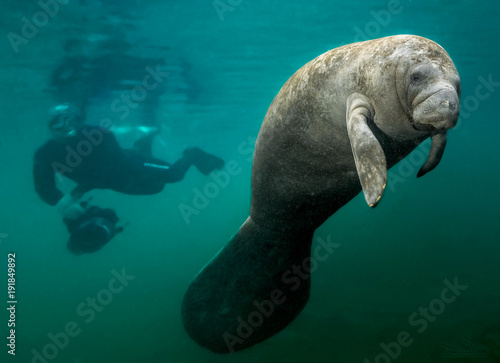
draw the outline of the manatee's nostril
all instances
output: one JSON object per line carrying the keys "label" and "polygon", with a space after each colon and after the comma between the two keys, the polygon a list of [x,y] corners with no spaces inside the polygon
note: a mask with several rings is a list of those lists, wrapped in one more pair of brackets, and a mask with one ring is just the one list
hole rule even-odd
{"label": "manatee's nostril", "polygon": [[450,110],[453,111],[457,109],[457,104],[455,102],[451,102],[447,100],[441,102],[441,106]]}

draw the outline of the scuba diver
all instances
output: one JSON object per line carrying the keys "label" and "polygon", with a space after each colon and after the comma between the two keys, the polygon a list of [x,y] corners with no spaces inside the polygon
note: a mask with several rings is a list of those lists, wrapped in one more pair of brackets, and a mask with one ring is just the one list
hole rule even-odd
{"label": "scuba diver", "polygon": [[[80,111],[76,106],[66,103],[55,107],[52,112],[53,117],[49,124],[53,137],[35,152],[34,159],[33,174],[35,189],[40,198],[49,205],[55,206],[64,216],[63,220],[71,235],[67,248],[75,254],[96,252],[124,228],[116,227],[118,218],[113,210],[96,207],[88,207],[87,202],[78,202],[83,195],[93,189],[109,189],[129,195],[149,195],[161,192],[167,183],[175,183],[181,181],[190,167],[194,166],[205,176],[225,165],[222,159],[195,147],[185,149],[181,158],[172,164],[151,156],[151,143],[156,134],[152,133],[135,143],[147,152],[142,152],[137,149],[125,149],[121,148],[112,132],[106,128],[84,124]],[[66,196],[56,187],[56,175],[62,175],[76,182],[77,186]]]}
{"label": "scuba diver", "polygon": [[[122,149],[110,130],[102,127],[83,124],[76,106],[69,104],[57,105],[54,111],[54,117],[50,123],[50,128],[53,133],[54,137],[39,148],[35,153],[33,173],[36,192],[44,202],[54,206],[58,204],[63,197],[63,193],[56,187],[55,178],[56,173],[75,181],[78,185],[71,193],[75,200],[92,189],[109,189],[122,193],[132,195],[148,195],[158,193],[162,191],[166,183],[175,183],[181,181],[190,167],[195,166],[202,174],[207,175],[213,171],[221,169],[224,165],[224,161],[220,158],[207,153],[200,149],[195,147],[185,149],[182,158],[171,164],[135,149]],[[146,137],[152,140],[151,134]]]}

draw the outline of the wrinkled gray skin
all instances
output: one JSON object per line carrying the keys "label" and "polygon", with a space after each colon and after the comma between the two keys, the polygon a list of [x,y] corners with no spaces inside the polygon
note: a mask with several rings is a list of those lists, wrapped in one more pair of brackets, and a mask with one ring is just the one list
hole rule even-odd
{"label": "wrinkled gray skin", "polygon": [[215,352],[224,353],[245,349],[272,336],[288,325],[302,310],[309,298],[310,278],[307,270],[313,233],[323,222],[362,190],[368,205],[373,208],[379,201],[385,188],[388,169],[403,158],[429,136],[432,142],[429,158],[419,172],[420,176],[433,169],[440,161],[446,142],[446,132],[456,124],[459,113],[460,80],[454,64],[443,48],[427,39],[406,34],[347,45],[330,51],[307,63],[288,80],[270,106],[257,139],[252,174],[252,200],[250,216],[235,236],[197,275],[184,297],[182,312],[184,325],[189,335],[201,345]]}

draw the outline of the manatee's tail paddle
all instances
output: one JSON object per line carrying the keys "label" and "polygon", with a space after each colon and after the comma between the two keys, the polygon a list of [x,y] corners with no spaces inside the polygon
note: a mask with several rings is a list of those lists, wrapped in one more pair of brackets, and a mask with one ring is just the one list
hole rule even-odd
{"label": "manatee's tail paddle", "polygon": [[310,288],[310,275],[303,270],[309,266],[313,231],[305,233],[273,231],[259,226],[249,217],[238,232],[222,250],[199,272],[185,294],[182,309],[182,317],[185,329],[198,344],[218,353],[230,353],[250,347],[274,335],[286,327],[302,310],[308,301]]}

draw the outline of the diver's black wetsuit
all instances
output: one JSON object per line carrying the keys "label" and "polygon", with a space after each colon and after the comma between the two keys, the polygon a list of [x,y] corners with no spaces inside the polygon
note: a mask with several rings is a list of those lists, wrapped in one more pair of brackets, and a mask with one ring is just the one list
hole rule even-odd
{"label": "diver's black wetsuit", "polygon": [[155,194],[161,191],[166,183],[173,183],[182,180],[185,174],[191,165],[197,165],[200,160],[209,156],[213,165],[208,169],[220,169],[224,164],[222,160],[196,149],[199,152],[187,152],[194,149],[187,149],[184,153],[184,157],[172,164],[163,161],[135,150],[126,150],[121,148],[112,133],[107,129],[95,126],[85,125],[78,129],[75,135],[59,139],[50,140],[36,151],[34,159],[34,167],[33,172],[36,191],[43,201],[51,205],[56,205],[64,194],[56,187],[55,174],[59,173],[76,182],[78,191],[84,193],[94,188],[109,189],[126,194],[137,195]]}

